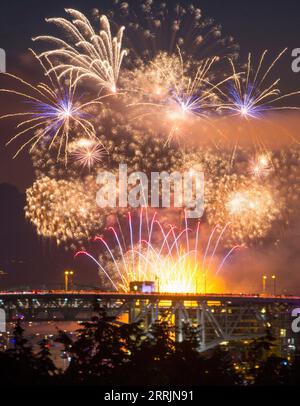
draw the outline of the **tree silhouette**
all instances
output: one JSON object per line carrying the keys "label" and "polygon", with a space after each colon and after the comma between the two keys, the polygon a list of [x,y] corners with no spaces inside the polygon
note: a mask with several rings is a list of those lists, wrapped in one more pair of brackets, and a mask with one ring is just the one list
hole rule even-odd
{"label": "tree silhouette", "polygon": [[289,371],[287,361],[283,358],[273,355],[268,357],[266,361],[262,363],[255,377],[255,385],[281,385],[287,384]]}
{"label": "tree silhouette", "polygon": [[[82,323],[75,338],[60,330],[57,338],[70,358],[70,362],[66,370],[58,370],[51,359],[51,353],[48,340],[43,338],[39,343],[39,351],[33,351],[26,338],[20,321],[16,322],[12,341],[13,347],[0,352],[0,378],[2,384],[43,385],[67,384],[78,385],[157,385],[164,386],[173,385],[177,386],[224,385],[230,386],[243,384],[266,385],[299,384],[300,359],[297,355],[292,364],[274,354],[274,338],[270,331],[246,346],[243,342],[232,343],[228,346],[220,346],[205,352],[199,352],[199,327],[187,324],[183,325],[182,336],[184,341],[176,342],[174,331],[165,320],[157,320],[146,330],[143,322],[121,325],[115,317],[100,309],[98,317],[93,317],[91,321]],[[246,372],[240,376],[236,371],[237,360],[231,356],[240,350],[244,359],[237,362],[246,367]]]}
{"label": "tree silhouette", "polygon": [[122,343],[120,328],[116,323],[115,317],[108,316],[105,311],[101,311],[98,317],[93,317],[91,322],[85,322],[81,324],[81,328],[78,332],[78,338],[74,341],[66,334],[61,332],[58,341],[64,344],[65,351],[70,355],[71,361],[65,375],[72,381],[81,382],[88,380],[91,382],[98,382],[99,378],[102,384],[108,384],[115,368],[119,367],[122,363],[125,356],[125,350]]}
{"label": "tree silhouette", "polygon": [[24,384],[31,384],[35,382],[38,376],[35,360],[32,350],[32,347],[28,344],[28,340],[24,336],[24,329],[22,328],[21,321],[17,320],[14,328],[12,342],[14,347],[9,349],[3,354],[1,354],[1,383],[12,384],[16,382]]}
{"label": "tree silhouette", "polygon": [[58,372],[56,367],[53,362],[52,358],[51,360],[51,355],[49,342],[50,341],[45,338],[38,343],[40,347],[40,349],[36,356],[36,360],[38,371],[39,376],[48,378],[47,377],[56,375]]}

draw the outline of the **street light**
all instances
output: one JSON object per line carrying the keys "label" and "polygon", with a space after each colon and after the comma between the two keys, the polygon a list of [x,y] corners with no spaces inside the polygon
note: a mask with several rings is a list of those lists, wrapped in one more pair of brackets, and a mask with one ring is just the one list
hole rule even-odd
{"label": "street light", "polygon": [[262,279],[263,289],[263,293],[266,293],[266,286],[267,276],[265,275],[263,275]]}
{"label": "street light", "polygon": [[275,297],[276,295],[276,276],[274,275],[272,275],[273,285],[273,293]]}
{"label": "street light", "polygon": [[67,292],[69,288],[69,278],[72,278],[74,274],[74,273],[75,272],[66,270],[64,273],[65,277],[65,291]]}

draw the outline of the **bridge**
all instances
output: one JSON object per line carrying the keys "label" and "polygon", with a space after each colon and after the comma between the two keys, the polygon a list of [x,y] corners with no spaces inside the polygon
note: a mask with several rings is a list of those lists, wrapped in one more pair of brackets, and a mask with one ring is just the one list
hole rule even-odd
{"label": "bridge", "polygon": [[26,321],[81,321],[90,320],[100,308],[106,310],[108,315],[115,316],[119,323],[138,322],[142,320],[146,330],[158,319],[166,320],[174,330],[177,341],[182,341],[184,337],[184,323],[199,327],[200,341],[201,350],[206,350],[219,344],[229,342],[233,340],[246,340],[264,335],[268,326],[278,331],[276,335],[285,339],[283,345],[288,345],[291,335],[291,310],[300,306],[300,297],[286,296],[246,295],[224,294],[209,294],[205,295],[197,294],[149,293],[127,293],[84,291],[34,291],[32,292],[0,292],[0,308],[5,310],[7,321],[11,322],[20,318]]}

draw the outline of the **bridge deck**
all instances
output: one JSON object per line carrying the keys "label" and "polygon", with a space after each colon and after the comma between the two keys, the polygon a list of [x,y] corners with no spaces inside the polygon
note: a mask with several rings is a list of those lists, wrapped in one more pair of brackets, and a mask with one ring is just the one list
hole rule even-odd
{"label": "bridge deck", "polygon": [[300,305],[300,296],[289,296],[279,295],[275,296],[271,295],[247,294],[211,294],[175,293],[148,293],[132,292],[128,293],[110,292],[88,291],[70,291],[66,292],[62,290],[56,290],[53,291],[0,292],[0,300],[15,299],[39,299],[43,298],[48,299],[65,298],[76,299],[74,298],[101,299],[105,300],[109,299],[116,300],[148,300],[155,301],[159,300],[178,301],[218,301],[236,303],[251,303],[255,304],[269,303],[273,302]]}

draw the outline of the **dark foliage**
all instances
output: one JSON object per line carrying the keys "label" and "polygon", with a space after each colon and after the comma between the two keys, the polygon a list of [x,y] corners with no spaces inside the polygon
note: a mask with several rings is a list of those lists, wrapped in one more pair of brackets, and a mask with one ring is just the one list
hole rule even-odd
{"label": "dark foliage", "polygon": [[[15,385],[156,385],[192,386],[209,385],[286,385],[299,383],[299,358],[297,357],[292,365],[273,354],[274,340],[269,330],[264,337],[253,341],[247,351],[247,358],[238,364],[233,359],[233,346],[221,346],[209,351],[201,352],[198,328],[184,325],[181,342],[176,342],[167,322],[162,321],[154,323],[146,334],[142,321],[136,324],[120,325],[115,318],[100,310],[99,315],[88,322],[83,323],[75,339],[64,332],[60,332],[56,340],[64,346],[64,352],[68,355],[70,362],[64,371],[57,369],[52,360],[48,342],[45,338],[39,342],[40,350],[34,352],[24,336],[24,331],[19,320],[16,324],[13,336],[13,347],[0,352],[0,378],[2,384]],[[241,347],[242,343],[236,343],[236,348]],[[240,364],[248,367],[240,368]]]}

